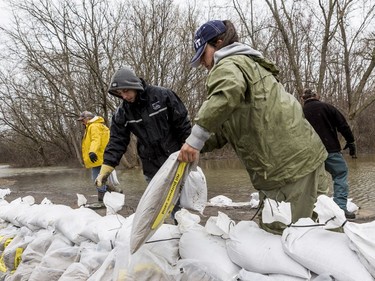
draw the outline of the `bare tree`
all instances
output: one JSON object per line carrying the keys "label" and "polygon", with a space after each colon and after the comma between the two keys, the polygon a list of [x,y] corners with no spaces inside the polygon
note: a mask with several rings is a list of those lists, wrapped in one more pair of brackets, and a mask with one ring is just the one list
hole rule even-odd
{"label": "bare tree", "polygon": [[[244,27],[240,29],[248,39],[251,44],[270,58],[274,60],[281,69],[281,80],[290,93],[300,95],[304,87],[312,87],[326,100],[336,105],[348,116],[354,129],[356,124],[355,119],[370,106],[374,103],[375,96],[374,79],[374,20],[375,14],[373,1],[365,0],[358,1],[350,0],[341,1],[333,0],[324,1],[274,0],[268,0],[264,2],[271,15],[267,17],[261,8],[253,6],[261,4],[257,1],[249,1],[243,2],[232,0],[234,8]],[[262,12],[262,16],[254,17],[254,9],[258,9],[258,13]],[[265,18],[268,23],[268,28],[262,29]]]}
{"label": "bare tree", "polygon": [[375,16],[375,4],[371,4],[371,5],[364,15],[364,18],[358,29],[354,31],[349,29],[349,24],[348,23],[350,14],[354,1],[348,0],[349,1],[339,2],[337,9],[337,15],[338,13],[340,36],[339,41],[342,51],[344,82],[343,80],[344,87],[347,97],[348,110],[349,119],[353,119],[375,101],[375,95],[371,94],[373,90],[374,82],[369,78],[374,77],[373,72],[375,65],[375,44],[374,33],[370,34],[370,38],[362,37],[360,36],[371,21]]}
{"label": "bare tree", "polygon": [[[12,7],[14,11],[14,29],[2,29],[9,40],[8,45],[9,60],[17,63],[17,79],[6,78],[5,72],[2,78],[11,87],[0,87],[0,96],[6,101],[1,108],[3,113],[0,120],[18,134],[22,132],[30,138],[35,139],[34,150],[42,151],[36,147],[56,146],[62,155],[70,155],[80,159],[80,145],[82,130],[75,120],[80,111],[89,110],[105,117],[107,121],[121,101],[107,94],[109,81],[115,70],[125,64],[129,65],[148,82],[172,88],[191,109],[199,108],[196,100],[205,93],[199,90],[204,83],[199,78],[200,71],[191,69],[189,61],[192,56],[191,38],[196,25],[193,15],[187,10],[181,11],[170,1],[133,1],[116,3],[116,10],[105,0],[90,0],[79,2],[70,0],[55,2],[44,0],[27,0],[22,2],[14,1]],[[128,152],[129,156],[124,163],[130,163],[129,159],[135,159],[135,145],[133,140]],[[25,131],[26,112],[34,116],[32,125]],[[9,99],[8,92],[17,97],[14,101]],[[22,104],[22,112],[14,109]],[[15,83],[20,79],[26,83]],[[43,138],[47,134],[50,140]]]}
{"label": "bare tree", "polygon": [[[192,41],[195,32],[202,22],[215,18],[231,19],[237,26],[242,41],[251,45],[276,63],[282,69],[280,79],[290,93],[298,96],[306,86],[315,88],[325,100],[332,102],[348,115],[355,126],[357,118],[363,120],[363,113],[374,105],[375,93],[374,68],[375,64],[374,17],[374,4],[369,0],[317,1],[281,0],[249,1],[229,0],[222,3],[211,1],[203,3],[191,0],[180,6],[171,0],[127,0],[114,3],[103,0],[66,0],[60,1],[34,0],[10,1],[14,16],[11,28],[0,28],[3,50],[0,54],[2,63],[0,67],[0,130],[7,133],[1,136],[2,143],[13,141],[19,145],[11,147],[21,155],[37,155],[32,159],[44,165],[71,158],[81,160],[81,140],[83,129],[76,121],[77,114],[83,110],[89,110],[103,116],[109,125],[111,116],[121,100],[108,95],[107,90],[112,75],[121,66],[128,65],[148,83],[168,87],[175,91],[185,104],[193,120],[206,96],[204,70],[191,68],[190,61],[194,53]],[[134,138],[123,161],[125,165],[132,166],[136,161],[136,147]],[[360,8],[360,17],[353,26],[353,17],[358,14]]]}

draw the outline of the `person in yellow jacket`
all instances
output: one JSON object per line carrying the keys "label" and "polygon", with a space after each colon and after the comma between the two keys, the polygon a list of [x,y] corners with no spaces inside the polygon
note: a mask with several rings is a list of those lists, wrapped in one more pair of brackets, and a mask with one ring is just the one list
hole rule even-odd
{"label": "person in yellow jacket", "polygon": [[[109,140],[110,132],[109,134],[109,129],[105,124],[104,118],[96,115],[88,111],[82,112],[77,120],[82,122],[85,126],[85,132],[82,141],[82,156],[84,164],[86,168],[91,169],[92,173],[92,179],[95,181],[100,171],[101,167],[103,163],[103,154]],[[103,185],[97,188],[98,194],[98,204],[91,204],[96,208],[104,207],[103,200],[104,194],[107,190],[108,186],[107,185]]]}

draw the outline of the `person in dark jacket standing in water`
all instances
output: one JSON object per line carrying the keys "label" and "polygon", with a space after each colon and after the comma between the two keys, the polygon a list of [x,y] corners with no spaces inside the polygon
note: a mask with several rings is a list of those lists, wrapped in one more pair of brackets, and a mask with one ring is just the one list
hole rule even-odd
{"label": "person in dark jacket standing in water", "polygon": [[[304,118],[301,105],[296,98],[289,94],[277,79],[278,68],[258,51],[245,44],[239,42],[238,35],[232,22],[228,20],[212,20],[202,25],[195,33],[194,44],[196,52],[191,62],[193,67],[203,66],[209,71],[206,83],[207,98],[199,110],[191,134],[181,148],[178,159],[183,162],[192,162],[198,159],[199,151],[204,152],[223,147],[227,143],[231,145],[247,170],[253,185],[259,192],[261,203],[266,198],[291,203],[292,224],[301,218],[314,217],[313,210],[318,195],[328,193],[328,182],[325,176],[324,161],[328,155],[321,140],[308,121]],[[260,218],[260,228],[272,233],[279,234],[288,226],[280,222],[269,223]]]}
{"label": "person in dark jacket standing in water", "polygon": [[187,110],[181,100],[172,90],[157,86],[149,85],[142,79],[137,77],[130,68],[126,67],[118,70],[112,78],[108,93],[123,100],[121,106],[117,110],[113,116],[110,128],[110,139],[104,153],[104,161],[96,181],[97,186],[103,185],[110,174],[119,163],[121,158],[126,151],[130,141],[130,136],[132,132],[137,138],[137,148],[138,154],[142,162],[143,173],[147,182],[150,182],[159,169],[163,164],[170,154],[179,150],[191,131],[191,125]]}
{"label": "person in dark jacket standing in water", "polygon": [[353,134],[343,114],[336,108],[334,106],[319,100],[320,98],[317,94],[310,89],[305,89],[302,98],[304,104],[303,109],[306,118],[317,132],[326,148],[328,155],[327,159],[325,161],[325,169],[331,174],[333,182],[333,199],[336,203],[345,213],[346,218],[351,219],[355,219],[355,213],[347,211],[347,201],[349,189],[347,177],[348,177],[348,168],[345,160],[341,152],[341,146],[338,137],[338,132],[343,136],[346,141],[345,149],[349,148],[349,154],[354,158],[356,158],[356,148]]}

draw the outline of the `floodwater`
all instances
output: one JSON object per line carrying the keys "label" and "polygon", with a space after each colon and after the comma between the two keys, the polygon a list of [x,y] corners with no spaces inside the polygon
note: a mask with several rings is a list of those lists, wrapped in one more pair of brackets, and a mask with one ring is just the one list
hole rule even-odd
{"label": "floodwater", "polygon": [[[9,188],[12,194],[6,197],[12,199],[32,195],[37,203],[46,198],[57,204],[75,205],[77,199],[76,193],[84,194],[89,201],[96,201],[96,190],[92,182],[90,170],[80,167],[76,168],[62,167],[24,168],[13,168],[6,165],[0,165],[0,188]],[[206,177],[208,189],[208,199],[218,195],[224,195],[230,198],[235,202],[245,202],[250,200],[251,193],[255,191],[251,184],[247,173],[238,159],[225,159],[223,160],[201,160],[200,165]],[[375,155],[361,155],[356,159],[346,158],[349,168],[349,179],[350,189],[349,198],[352,198],[353,202],[362,208],[375,210],[374,204],[375,200]],[[116,169],[121,186],[125,192],[125,203],[131,208],[135,209],[139,200],[147,186],[147,184],[143,177],[141,169]]]}

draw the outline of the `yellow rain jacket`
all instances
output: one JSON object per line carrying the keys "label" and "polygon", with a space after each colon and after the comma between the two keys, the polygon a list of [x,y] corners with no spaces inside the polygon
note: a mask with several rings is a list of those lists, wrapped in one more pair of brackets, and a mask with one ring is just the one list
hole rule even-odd
{"label": "yellow rain jacket", "polygon": [[[100,166],[103,164],[103,154],[109,140],[110,133],[109,132],[109,128],[106,126],[103,118],[99,116],[96,116],[87,122],[84,136],[82,142],[82,157],[86,168],[90,168]],[[95,163],[91,162],[89,155],[90,152],[94,152],[97,155],[98,159]]]}

